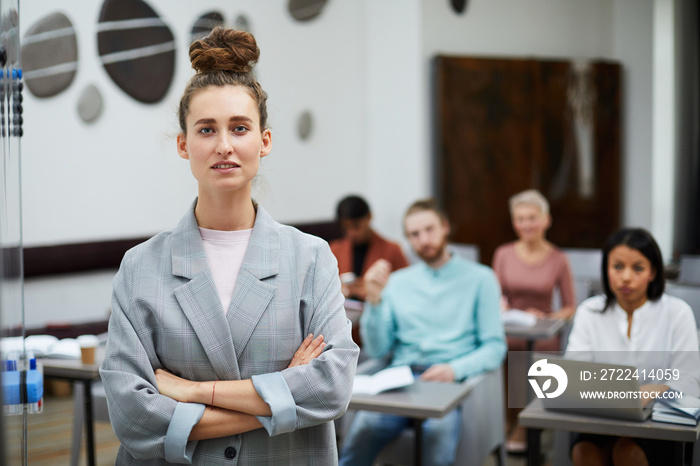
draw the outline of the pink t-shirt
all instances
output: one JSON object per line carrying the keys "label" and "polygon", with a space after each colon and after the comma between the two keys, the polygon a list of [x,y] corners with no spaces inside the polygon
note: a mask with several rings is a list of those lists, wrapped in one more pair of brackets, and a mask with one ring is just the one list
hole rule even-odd
{"label": "pink t-shirt", "polygon": [[225,231],[205,229],[200,227],[200,234],[202,238],[205,252],[211,270],[215,285],[224,309],[227,313],[231,302],[235,285],[250,238],[252,234],[252,229],[233,231]]}
{"label": "pink t-shirt", "polygon": [[522,262],[517,256],[515,250],[515,243],[509,243],[499,247],[494,253],[493,268],[501,285],[503,295],[508,301],[510,308],[525,310],[531,306],[546,312],[552,312],[552,297],[555,287],[560,290],[562,307],[575,305],[574,287],[569,265],[565,253],[554,247],[545,260],[538,264],[532,265]]}

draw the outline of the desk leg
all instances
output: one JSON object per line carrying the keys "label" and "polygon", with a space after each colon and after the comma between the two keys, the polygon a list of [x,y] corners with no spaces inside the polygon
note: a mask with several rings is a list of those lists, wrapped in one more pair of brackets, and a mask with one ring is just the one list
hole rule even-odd
{"label": "desk leg", "polygon": [[[532,366],[534,358],[533,355],[535,341],[531,339],[526,339],[527,363],[528,368]],[[526,405],[533,399],[533,394],[531,389],[526,383]]]}
{"label": "desk leg", "polygon": [[542,429],[537,429],[527,428],[527,441],[528,445],[527,460],[527,466],[539,466],[541,462],[540,440],[541,436]]}
{"label": "desk leg", "polygon": [[526,351],[529,352],[529,356],[530,362],[532,359],[532,353],[534,349],[534,340],[530,339],[527,339],[526,342]]}
{"label": "desk leg", "polygon": [[86,454],[88,466],[95,466],[94,435],[93,410],[92,407],[92,392],[91,390],[92,380],[84,380],[84,413],[85,419],[86,441]]}
{"label": "desk leg", "polygon": [[413,419],[413,421],[415,432],[415,440],[414,451],[415,457],[414,466],[422,466],[423,435],[423,419]]}
{"label": "desk leg", "polygon": [[694,442],[686,442],[684,445],[684,455],[685,455],[683,464],[686,465],[691,466],[693,462],[693,460]]}
{"label": "desk leg", "polygon": [[673,464],[686,466],[690,466],[692,463],[693,442],[674,442],[674,453]]}

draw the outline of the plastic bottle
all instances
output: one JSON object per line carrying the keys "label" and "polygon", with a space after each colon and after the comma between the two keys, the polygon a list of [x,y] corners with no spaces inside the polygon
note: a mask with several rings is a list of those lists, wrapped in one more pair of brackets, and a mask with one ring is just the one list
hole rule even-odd
{"label": "plastic bottle", "polygon": [[20,402],[20,373],[17,369],[17,361],[13,359],[3,360],[2,386],[3,392],[3,411],[5,415],[22,415],[23,407]]}
{"label": "plastic bottle", "polygon": [[26,376],[27,402],[27,409],[30,414],[37,414],[43,412],[43,393],[44,389],[43,384],[43,374],[40,367],[38,369],[36,359],[32,356],[29,360],[29,367]]}

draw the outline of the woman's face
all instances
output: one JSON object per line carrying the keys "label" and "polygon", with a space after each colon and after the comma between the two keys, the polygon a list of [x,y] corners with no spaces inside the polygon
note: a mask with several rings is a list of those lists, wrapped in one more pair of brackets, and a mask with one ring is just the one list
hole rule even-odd
{"label": "woman's face", "polygon": [[608,256],[608,279],[610,287],[618,302],[623,309],[630,311],[638,308],[646,302],[648,285],[655,279],[656,273],[649,260],[639,251],[624,245],[619,245],[612,249]]}
{"label": "woman's face", "polygon": [[271,151],[271,135],[269,130],[260,128],[258,106],[244,87],[228,85],[223,87],[211,86],[200,91],[192,97],[186,121],[187,133],[178,135],[177,144],[179,155],[183,158],[189,160],[192,172],[198,182],[200,194],[234,192],[242,188],[250,191],[251,182],[258,170],[260,158],[265,156]]}
{"label": "woman's face", "polygon": [[550,219],[549,215],[543,213],[539,207],[531,204],[518,204],[513,208],[512,217],[513,227],[519,239],[526,241],[540,240],[544,239],[546,231],[550,225]]}

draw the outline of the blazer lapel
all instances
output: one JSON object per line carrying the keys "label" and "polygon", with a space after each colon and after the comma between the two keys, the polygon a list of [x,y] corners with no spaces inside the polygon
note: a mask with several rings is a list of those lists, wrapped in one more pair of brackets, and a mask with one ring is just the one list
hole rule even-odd
{"label": "blazer lapel", "polygon": [[280,238],[279,226],[262,207],[258,207],[253,231],[234,290],[234,294],[228,312],[224,313],[209,267],[194,213],[195,201],[190,210],[173,232],[172,238],[172,273],[191,280],[175,289],[175,296],[198,337],[218,377],[222,379],[241,379],[238,360],[259,321],[274,295],[276,287],[263,281],[279,273]]}
{"label": "blazer lapel", "polygon": [[175,296],[188,320],[192,326],[219,379],[240,379],[240,372],[236,358],[231,357],[234,352],[233,340],[210,270],[194,213],[196,199],[189,212],[176,227],[172,235],[172,266],[173,274],[191,280],[175,289]]}
{"label": "blazer lapel", "polygon": [[280,253],[280,241],[279,224],[273,220],[265,210],[259,206],[254,227],[234,290],[234,294],[227,315],[237,358],[241,355],[259,321],[274,295],[276,286],[264,281],[268,278],[277,275],[279,271]]}

